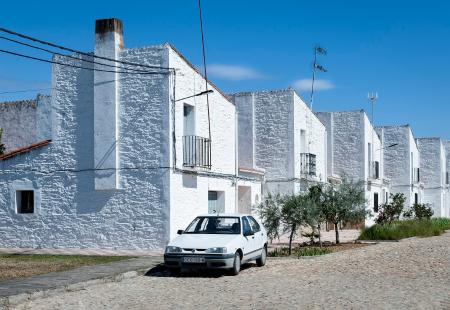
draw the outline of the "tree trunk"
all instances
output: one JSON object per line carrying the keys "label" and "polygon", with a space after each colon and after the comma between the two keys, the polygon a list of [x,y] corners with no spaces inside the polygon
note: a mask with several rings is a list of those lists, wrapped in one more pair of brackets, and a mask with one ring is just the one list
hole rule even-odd
{"label": "tree trunk", "polygon": [[290,232],[289,245],[289,255],[291,255],[292,245],[292,240],[296,229],[296,225],[294,223],[292,226],[291,234]]}
{"label": "tree trunk", "polygon": [[339,234],[338,223],[334,223],[335,228],[335,232],[336,244],[339,244]]}
{"label": "tree trunk", "polygon": [[321,234],[321,226],[319,223],[317,227],[318,231],[318,235],[320,247],[322,247]]}

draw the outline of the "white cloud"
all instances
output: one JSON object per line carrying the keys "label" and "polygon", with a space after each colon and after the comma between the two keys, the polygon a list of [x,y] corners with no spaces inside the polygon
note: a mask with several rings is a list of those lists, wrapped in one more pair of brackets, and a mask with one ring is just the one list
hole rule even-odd
{"label": "white cloud", "polygon": [[[334,83],[329,80],[323,79],[316,79],[314,83],[314,89],[315,91],[326,90],[334,89],[335,87]],[[310,91],[311,89],[312,79],[300,79],[293,82],[293,87],[298,90],[301,91]]]}
{"label": "white cloud", "polygon": [[216,64],[212,64],[208,66],[208,72],[211,76],[219,78],[238,81],[239,80],[246,80],[263,79],[268,77],[257,70],[245,66],[235,65]]}

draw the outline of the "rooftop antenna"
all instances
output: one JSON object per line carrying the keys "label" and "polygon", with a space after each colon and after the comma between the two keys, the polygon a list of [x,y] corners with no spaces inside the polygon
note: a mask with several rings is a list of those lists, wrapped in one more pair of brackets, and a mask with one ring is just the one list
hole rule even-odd
{"label": "rooftop antenna", "polygon": [[371,113],[372,131],[371,150],[371,164],[370,162],[371,173],[373,173],[374,167],[371,166],[373,166],[374,156],[374,133],[375,129],[374,116],[374,106],[376,102],[378,99],[378,93],[376,92],[369,92],[367,96],[368,100],[371,105]]}
{"label": "rooftop antenna", "polygon": [[317,62],[317,56],[320,55],[327,55],[327,51],[323,48],[318,45],[316,45],[314,49],[314,53],[313,70],[312,83],[311,90],[310,103],[310,107],[311,111],[313,109],[314,91],[314,86],[316,74],[316,71],[325,72],[327,72],[327,69],[325,68]]}

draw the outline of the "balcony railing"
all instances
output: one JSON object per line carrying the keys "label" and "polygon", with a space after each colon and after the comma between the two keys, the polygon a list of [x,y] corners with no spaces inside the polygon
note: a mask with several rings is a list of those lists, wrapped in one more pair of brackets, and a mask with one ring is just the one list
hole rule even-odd
{"label": "balcony railing", "polygon": [[211,169],[211,140],[207,138],[191,135],[183,136],[183,166],[188,167],[197,167]]}
{"label": "balcony railing", "polygon": [[378,161],[372,161],[374,162],[369,162],[369,178],[374,179],[380,179],[380,165]]}
{"label": "balcony railing", "polygon": [[316,156],[315,154],[307,153],[301,153],[300,156],[300,171],[301,175],[303,175],[316,176]]}

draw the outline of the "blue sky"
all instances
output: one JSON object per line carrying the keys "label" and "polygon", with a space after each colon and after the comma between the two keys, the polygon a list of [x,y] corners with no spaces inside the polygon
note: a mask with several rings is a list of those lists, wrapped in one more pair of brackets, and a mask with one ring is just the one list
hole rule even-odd
{"label": "blue sky", "polygon": [[[211,79],[226,92],[285,88],[289,86],[296,88],[305,100],[309,100],[308,84],[311,76],[313,46],[319,44],[328,50],[328,55],[319,60],[329,71],[320,75],[314,106],[315,111],[368,109],[367,91],[378,91],[379,97],[375,110],[375,125],[410,124],[416,136],[439,136],[450,140],[450,93],[449,89],[450,59],[450,2],[446,1],[281,1],[232,0],[222,1],[203,0],[207,60]],[[194,64],[201,64],[201,46],[197,6],[197,0],[161,1],[79,1],[8,1],[2,4],[0,15],[0,26],[84,51],[93,51],[94,23],[96,18],[118,17],[124,21],[126,47],[135,47],[171,42]],[[0,92],[50,87],[50,65],[49,65],[0,54]],[[32,50],[25,50],[0,39],[0,49],[16,50],[41,57],[46,55]],[[0,101],[32,97],[34,92],[15,94],[0,94]]]}

